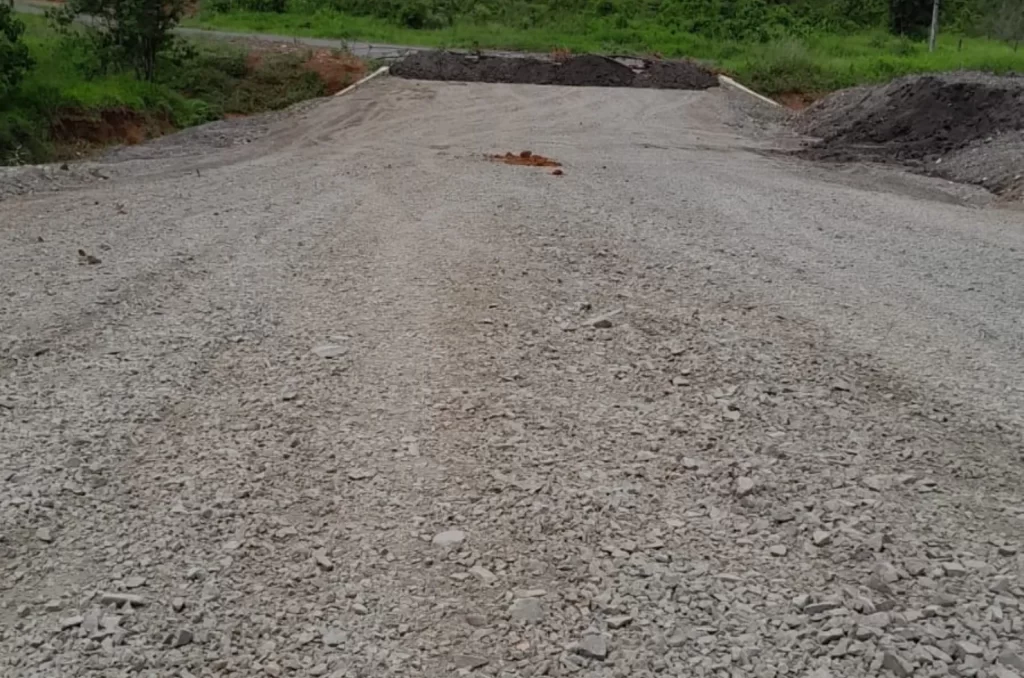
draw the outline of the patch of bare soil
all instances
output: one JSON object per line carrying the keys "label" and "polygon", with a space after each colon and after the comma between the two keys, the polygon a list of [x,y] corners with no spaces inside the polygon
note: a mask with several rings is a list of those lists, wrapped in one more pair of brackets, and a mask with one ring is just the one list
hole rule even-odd
{"label": "patch of bare soil", "polygon": [[550,59],[484,55],[469,55],[438,51],[412,53],[391,67],[391,74],[404,78],[428,80],[577,86],[626,87],[644,87],[666,89],[706,89],[717,85],[717,78],[710,70],[692,61],[641,61],[639,67],[633,68],[614,58],[597,55],[568,56],[559,52]]}
{"label": "patch of bare soil", "polygon": [[323,82],[327,94],[333,94],[343,89],[363,77],[367,72],[366,62],[348,53],[329,50],[315,50],[304,64],[305,69],[317,74]]}
{"label": "patch of bare soil", "polygon": [[838,92],[809,107],[797,120],[798,131],[819,139],[801,151],[802,155],[815,159],[845,161],[867,160],[900,162],[926,172],[969,183],[977,183],[998,191],[1009,185],[1024,172],[1024,155],[1003,153],[993,141],[1005,136],[1012,137],[1024,129],[1024,76],[994,76],[976,72],[904,77],[882,86],[857,88]]}
{"label": "patch of bare soil", "polygon": [[59,116],[51,127],[51,137],[58,147],[65,150],[60,155],[68,158],[80,156],[98,148],[118,144],[135,145],[174,131],[175,127],[168,117],[144,113],[122,108],[116,108],[95,112],[67,111]]}

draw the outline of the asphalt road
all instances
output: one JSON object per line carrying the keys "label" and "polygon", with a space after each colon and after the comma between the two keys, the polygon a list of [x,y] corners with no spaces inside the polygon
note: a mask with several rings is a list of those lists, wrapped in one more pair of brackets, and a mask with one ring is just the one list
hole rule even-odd
{"label": "asphalt road", "polygon": [[[122,151],[107,161],[63,170],[13,170],[0,178],[39,190],[0,202],[0,673],[10,676],[135,675],[358,676],[441,675],[738,676],[1017,675],[1024,618],[1021,436],[1024,237],[1019,210],[960,202],[960,190],[893,170],[814,165],[772,153],[775,138],[743,117],[728,93],[409,82],[386,78],[271,123],[232,121]],[[527,149],[559,160],[564,174],[494,162],[487,155]]]}

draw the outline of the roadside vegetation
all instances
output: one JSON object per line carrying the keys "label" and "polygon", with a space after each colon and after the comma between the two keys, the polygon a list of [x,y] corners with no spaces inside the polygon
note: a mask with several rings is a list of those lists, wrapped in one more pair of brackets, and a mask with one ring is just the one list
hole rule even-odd
{"label": "roadside vegetation", "polygon": [[510,49],[543,52],[566,49],[576,52],[655,54],[704,60],[769,94],[803,93],[818,94],[843,87],[887,80],[907,73],[973,69],[1002,73],[1024,69],[1024,51],[1017,48],[1024,35],[1024,0],[942,0],[937,51],[929,52],[926,40],[933,0],[623,0],[243,0],[201,0],[200,13],[186,23],[210,28],[453,48]]}
{"label": "roadside vegetation", "polygon": [[[234,115],[246,115],[276,109],[338,89],[360,75],[364,66],[349,55],[317,53],[295,49],[283,52],[256,53],[234,46],[185,42],[172,39],[168,30],[175,22],[162,20],[148,27],[130,17],[124,0],[90,0],[89,14],[115,17],[113,22],[91,29],[72,22],[74,5],[49,17],[13,14],[0,2],[0,164],[19,164],[74,158],[111,143],[134,143],[178,129]],[[104,1],[113,11],[104,15]],[[113,34],[113,28],[133,34]]]}

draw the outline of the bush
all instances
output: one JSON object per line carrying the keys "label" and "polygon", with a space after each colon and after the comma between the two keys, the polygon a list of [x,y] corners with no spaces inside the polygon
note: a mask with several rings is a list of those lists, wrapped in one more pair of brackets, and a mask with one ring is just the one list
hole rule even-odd
{"label": "bush", "polygon": [[89,43],[103,70],[116,70],[121,67],[132,68],[140,79],[153,82],[161,55],[172,48],[175,41],[172,31],[184,13],[184,0],[70,0],[65,6],[48,11],[48,16],[68,40],[75,40],[78,33],[74,25],[77,19],[82,16],[95,18],[81,36]]}
{"label": "bush", "polygon": [[24,31],[24,24],[14,17],[11,7],[0,1],[0,101],[12,94],[34,63],[22,38]]}
{"label": "bush", "polygon": [[278,110],[304,100],[325,95],[325,85],[318,75],[301,67],[305,60],[302,56],[289,55],[277,57],[264,63],[233,89],[224,105],[225,113],[250,114],[270,110]]}
{"label": "bush", "polygon": [[38,119],[28,117],[20,111],[0,111],[0,165],[17,165],[41,160],[49,157],[51,150],[45,140],[47,131]]}
{"label": "bush", "polygon": [[813,91],[825,89],[824,76],[822,69],[806,47],[801,43],[793,41],[769,43],[748,59],[744,69],[745,75],[755,89],[776,93]]}

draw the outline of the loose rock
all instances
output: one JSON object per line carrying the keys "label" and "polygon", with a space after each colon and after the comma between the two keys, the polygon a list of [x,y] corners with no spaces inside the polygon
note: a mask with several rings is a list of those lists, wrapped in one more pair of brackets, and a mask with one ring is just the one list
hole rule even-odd
{"label": "loose rock", "polygon": [[607,656],[607,642],[604,636],[599,634],[589,634],[582,639],[576,648],[576,652],[582,656],[598,660],[604,660]]}
{"label": "loose rock", "polygon": [[520,598],[513,603],[510,609],[510,615],[514,620],[526,623],[534,623],[544,619],[544,612],[540,602],[537,598]]}
{"label": "loose rock", "polygon": [[463,531],[457,530],[449,530],[438,534],[433,537],[432,543],[437,546],[447,547],[459,544],[465,540],[466,535]]}

